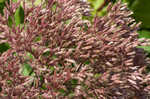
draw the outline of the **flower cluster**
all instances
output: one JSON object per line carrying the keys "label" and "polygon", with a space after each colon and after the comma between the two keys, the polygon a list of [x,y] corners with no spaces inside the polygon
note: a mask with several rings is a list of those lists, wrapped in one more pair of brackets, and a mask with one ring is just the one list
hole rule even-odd
{"label": "flower cluster", "polygon": [[[108,13],[103,17],[94,17],[92,21],[85,20],[81,19],[83,15],[90,16],[90,9],[88,3],[78,0],[47,0],[38,5],[34,6],[34,0],[30,4],[23,1],[15,2],[15,3],[10,0],[9,5],[7,2],[4,11],[4,15],[0,15],[0,43],[9,43],[10,47],[6,52],[0,54],[0,98],[10,98],[17,99],[15,98],[28,99],[36,99],[40,98],[49,99],[90,99],[96,98],[97,99],[132,99],[134,98],[145,99],[150,97],[149,88],[150,77],[147,71],[148,65],[148,60],[143,49],[136,47],[144,44],[148,44],[148,40],[139,41],[137,32],[139,25],[134,22],[136,21],[129,16],[133,13],[127,9],[126,5],[122,4],[120,1],[113,5],[108,5]],[[14,17],[14,13],[21,3],[22,4],[24,15],[24,19],[23,24],[16,25],[16,21]],[[10,25],[10,17],[12,21]]]}

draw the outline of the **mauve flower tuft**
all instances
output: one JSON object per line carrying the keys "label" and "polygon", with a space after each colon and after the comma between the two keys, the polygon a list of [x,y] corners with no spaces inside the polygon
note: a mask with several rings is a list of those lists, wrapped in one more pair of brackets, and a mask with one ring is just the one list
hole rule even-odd
{"label": "mauve flower tuft", "polygon": [[[47,2],[43,2],[39,5],[34,5],[34,0],[31,2],[25,2],[20,1],[20,2],[11,2],[6,4],[4,11],[4,15],[0,15],[0,43],[8,43],[11,47],[5,52],[0,54],[0,98],[9,99],[36,99],[40,98],[49,99],[84,99],[82,98],[91,99],[149,99],[150,97],[149,90],[150,92],[150,75],[146,72],[149,64],[149,59],[146,58],[146,54],[143,49],[136,47],[138,46],[147,44],[150,42],[146,40],[139,41],[137,31],[140,24],[136,24],[134,19],[129,16],[133,13],[127,9],[126,5],[122,4],[121,0],[114,5],[110,4],[108,8],[108,13],[103,17],[95,16],[92,21],[85,20],[81,19],[83,15],[90,16],[91,9],[87,3],[79,0],[48,0]],[[21,3],[22,2],[24,11],[24,23],[16,26],[14,17],[14,13]],[[10,15],[12,19],[12,25],[8,24]]]}

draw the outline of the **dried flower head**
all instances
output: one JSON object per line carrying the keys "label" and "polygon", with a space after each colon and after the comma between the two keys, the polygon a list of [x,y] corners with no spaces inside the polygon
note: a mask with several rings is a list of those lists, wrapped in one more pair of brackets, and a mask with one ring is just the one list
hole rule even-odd
{"label": "dried flower head", "polygon": [[[148,41],[139,42],[137,31],[139,24],[135,24],[135,20],[130,17],[132,13],[127,9],[126,5],[121,4],[121,0],[114,5],[109,5],[107,15],[103,17],[95,17],[92,22],[86,20],[82,20],[82,15],[89,15],[89,5],[85,2],[78,0],[47,0],[47,2],[42,2],[38,5],[34,6],[34,0],[29,4],[22,1],[15,3],[10,0],[10,4],[6,3],[6,6],[4,10],[4,15],[0,15],[0,43],[9,43],[10,48],[5,52],[0,55],[0,86],[1,90],[0,97],[5,98],[10,98],[33,99],[42,97],[46,99],[53,99],[57,98],[62,99],[94,99],[92,98],[103,99],[107,98],[114,99],[119,99],[121,98],[126,99],[138,97],[140,99],[149,97],[149,74],[144,71],[146,71],[147,63],[144,50],[136,47],[143,44]],[[20,3],[23,4],[24,17],[23,24],[16,24],[15,15],[14,14],[20,5]],[[9,24],[11,18],[12,24]]]}

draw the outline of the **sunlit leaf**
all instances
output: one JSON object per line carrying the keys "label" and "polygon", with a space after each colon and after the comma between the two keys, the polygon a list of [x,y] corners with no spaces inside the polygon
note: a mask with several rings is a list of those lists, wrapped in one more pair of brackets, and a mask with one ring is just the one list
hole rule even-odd
{"label": "sunlit leaf", "polygon": [[146,52],[150,53],[150,46],[139,46],[136,48],[143,48]]}
{"label": "sunlit leaf", "polygon": [[50,68],[49,68],[51,72],[51,74],[54,73],[55,68],[53,67],[55,66],[50,66]]}
{"label": "sunlit leaf", "polygon": [[7,84],[11,85],[12,83],[12,81],[10,80],[5,81],[7,82]]}
{"label": "sunlit leaf", "polygon": [[46,88],[46,84],[42,84],[42,85],[41,89],[44,90],[48,89]]}
{"label": "sunlit leaf", "polygon": [[16,25],[18,25],[24,23],[24,9],[20,6],[19,6],[16,11],[14,17],[15,17],[15,21]]}
{"label": "sunlit leaf", "polygon": [[0,3],[2,3],[6,1],[7,0],[0,0]]}
{"label": "sunlit leaf", "polygon": [[150,38],[150,31],[146,30],[142,30],[138,32],[139,34],[139,38]]}
{"label": "sunlit leaf", "polygon": [[53,54],[52,59],[56,59],[57,57],[58,56],[54,55]]}
{"label": "sunlit leaf", "polygon": [[41,37],[39,36],[37,37],[36,37],[34,41],[37,42],[41,40]]}
{"label": "sunlit leaf", "polygon": [[29,59],[34,59],[34,57],[31,53],[27,52],[27,57],[28,55]]}
{"label": "sunlit leaf", "polygon": [[52,11],[54,11],[55,12],[57,7],[57,3],[54,3],[52,7]]}
{"label": "sunlit leaf", "polygon": [[17,0],[12,0],[13,2],[17,2]]}
{"label": "sunlit leaf", "polygon": [[87,0],[92,4],[93,8],[97,10],[104,1],[105,0]]}
{"label": "sunlit leaf", "polygon": [[32,67],[28,64],[26,62],[23,66],[22,73],[24,76],[27,76],[31,75],[31,74],[33,71]]}
{"label": "sunlit leaf", "polygon": [[96,73],[94,76],[96,78],[98,78],[102,75],[100,73]]}
{"label": "sunlit leaf", "polygon": [[35,0],[34,5],[38,5],[41,4],[42,0]]}

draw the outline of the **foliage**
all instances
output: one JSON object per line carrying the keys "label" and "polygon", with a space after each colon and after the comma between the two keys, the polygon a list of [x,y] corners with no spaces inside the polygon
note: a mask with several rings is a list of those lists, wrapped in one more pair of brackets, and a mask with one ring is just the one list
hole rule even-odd
{"label": "foliage", "polygon": [[14,17],[16,25],[22,24],[24,21],[24,10],[20,5],[16,10],[16,11],[14,15]]}
{"label": "foliage", "polygon": [[[139,38],[145,38],[149,39],[150,37],[150,13],[149,14],[150,6],[150,1],[148,0],[122,0],[123,2],[128,4],[128,7],[131,8],[129,9],[133,11],[133,15],[131,15],[135,18],[136,22],[140,22],[142,23],[140,27],[140,30],[138,31],[139,35]],[[101,11],[97,11],[98,7],[99,8],[102,4],[103,6],[104,0],[89,0],[89,1],[94,9],[92,13],[93,17],[97,12],[97,15],[102,16],[104,16],[106,13],[107,4],[105,4],[105,5]],[[107,0],[104,2],[109,1],[110,1],[114,3],[115,2],[119,0]]]}
{"label": "foliage", "polygon": [[131,8],[134,13],[134,16],[136,20],[141,21],[142,21],[142,27],[145,28],[150,28],[150,12],[149,14],[150,6],[150,1],[148,0],[124,0],[129,3],[129,7]]}
{"label": "foliage", "polygon": [[128,3],[129,8],[134,12],[133,16],[136,20],[138,22],[142,22],[140,31],[138,31],[139,35],[139,38],[148,38],[149,40],[150,36],[150,29],[149,31],[150,27],[150,12],[149,14],[150,6],[150,1],[148,0],[123,0],[123,1]]}

